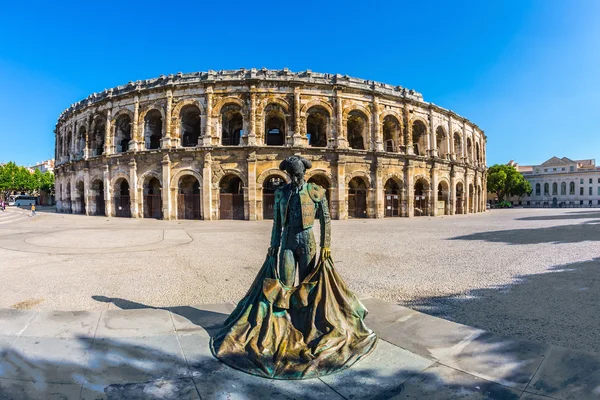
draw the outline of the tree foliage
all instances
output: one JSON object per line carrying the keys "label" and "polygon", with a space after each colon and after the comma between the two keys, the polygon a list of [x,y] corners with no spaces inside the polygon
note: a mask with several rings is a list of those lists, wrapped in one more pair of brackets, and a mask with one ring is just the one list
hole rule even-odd
{"label": "tree foliage", "polygon": [[42,173],[38,170],[32,173],[30,170],[22,166],[17,166],[15,162],[10,162],[0,166],[0,191],[6,199],[12,192],[38,194],[42,191],[52,195],[54,192],[54,175],[47,171]]}
{"label": "tree foliage", "polygon": [[513,166],[497,164],[489,168],[488,173],[487,185],[490,192],[496,193],[499,201],[502,201],[506,198],[514,196],[521,198],[531,193],[532,189],[530,182],[526,180],[522,174]]}

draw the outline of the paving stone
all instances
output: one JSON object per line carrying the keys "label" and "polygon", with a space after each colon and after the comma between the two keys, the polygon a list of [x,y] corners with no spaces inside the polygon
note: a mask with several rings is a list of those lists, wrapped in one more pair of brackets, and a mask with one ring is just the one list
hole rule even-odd
{"label": "paving stone", "polygon": [[376,332],[378,332],[392,324],[398,322],[404,322],[419,314],[419,313],[408,308],[396,305],[372,297],[368,297],[360,300],[367,308],[369,312],[365,320],[365,322],[369,328]]}
{"label": "paving stone", "polygon": [[71,338],[84,337],[93,338],[96,330],[100,313],[98,312],[76,311],[40,311],[23,332],[22,336],[65,338]]}
{"label": "paving stone", "polygon": [[313,379],[298,381],[277,380],[254,376],[234,369],[222,363],[213,357],[209,348],[209,335],[205,333],[180,335],[179,338],[190,367],[191,372],[201,397],[205,399],[250,400],[275,399],[303,399],[344,400],[338,394],[318,379]]}
{"label": "paving stone", "polygon": [[488,333],[483,334],[469,338],[453,348],[448,350],[445,355],[440,356],[440,363],[463,371],[487,380],[502,384],[506,386],[524,390],[540,365],[549,349],[548,345],[505,338]]}
{"label": "paving stone", "polygon": [[20,335],[34,318],[38,311],[27,311],[7,309],[0,309],[0,335]]}
{"label": "paving stone", "polygon": [[82,391],[81,400],[122,400],[120,399],[135,400],[164,399],[165,400],[193,400],[200,399],[192,379],[167,380],[159,380],[150,382],[102,385],[93,385],[85,384]]}
{"label": "paving stone", "polygon": [[169,310],[171,311],[175,328],[178,333],[189,333],[202,330],[206,330],[211,334],[220,330],[224,321],[235,308],[235,305],[231,303],[222,303],[218,304],[211,304],[194,307],[186,306],[170,307]]}
{"label": "paving stone", "polygon": [[378,398],[383,398],[392,400],[413,399],[444,400],[452,399],[471,400],[499,399],[506,400],[519,400],[521,391],[504,387],[504,386],[475,377],[471,375],[439,364],[436,364],[410,378],[407,382],[400,387],[389,392]]}
{"label": "paving stone", "polygon": [[96,337],[139,337],[174,334],[174,329],[170,314],[167,310],[148,308],[150,309],[114,310],[109,310],[103,311],[100,320],[96,334]]}
{"label": "paving stone", "polygon": [[84,380],[84,374],[92,339],[69,339],[25,337],[20,337],[12,346],[0,363],[0,378],[17,379],[24,381],[30,381],[50,383],[82,384]]}
{"label": "paving stone", "polygon": [[336,391],[348,399],[368,399],[398,387],[414,375],[422,371],[434,363],[434,362],[397,347],[379,339],[376,349],[367,357],[346,370],[320,378],[324,382]]}
{"label": "paving stone", "polygon": [[20,380],[4,379],[0,377],[0,399],[21,400],[41,399],[48,400],[77,400],[80,398],[81,384],[56,384],[41,382],[28,382]]}
{"label": "paving stone", "polygon": [[118,338],[96,338],[90,352],[89,361],[87,365],[86,383],[94,387],[98,385],[104,386],[114,384],[120,384],[146,382],[159,379],[171,380],[190,376],[176,335],[167,335],[163,336]]}
{"label": "paving stone", "polygon": [[582,352],[560,347],[552,347],[546,356],[542,364],[530,383],[527,387],[527,392],[563,399],[575,399],[580,400],[591,399],[600,400],[600,354]]}

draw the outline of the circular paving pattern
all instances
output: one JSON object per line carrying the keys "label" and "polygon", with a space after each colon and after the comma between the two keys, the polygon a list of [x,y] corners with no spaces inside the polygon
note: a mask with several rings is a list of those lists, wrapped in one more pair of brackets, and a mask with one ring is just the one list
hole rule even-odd
{"label": "circular paving pattern", "polygon": [[163,230],[159,229],[152,230],[102,229],[75,229],[60,231],[32,236],[25,239],[26,243],[41,247],[73,249],[71,248],[88,249],[108,249],[123,248],[160,243],[163,239]]}

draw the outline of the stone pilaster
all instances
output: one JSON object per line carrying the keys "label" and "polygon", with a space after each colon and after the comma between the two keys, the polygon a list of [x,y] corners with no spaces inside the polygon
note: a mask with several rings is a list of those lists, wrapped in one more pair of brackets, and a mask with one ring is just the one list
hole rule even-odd
{"label": "stone pilaster", "polygon": [[407,188],[407,194],[406,192],[407,202],[407,211],[408,217],[414,217],[414,196],[415,198],[414,191],[414,177],[413,179],[414,172],[414,168],[411,160],[407,160],[405,171],[405,180]]}
{"label": "stone pilaster", "polygon": [[218,136],[216,139],[216,143],[213,142],[214,130],[213,112],[212,108],[213,104],[213,90],[212,86],[206,86],[206,129],[202,145],[205,146],[212,146],[213,144],[219,144]]}
{"label": "stone pilaster", "polygon": [[204,158],[202,174],[203,179],[202,182],[202,208],[203,218],[206,220],[211,220],[216,219],[216,210],[212,209],[212,165],[212,158],[209,152],[206,152]]}
{"label": "stone pilaster", "polygon": [[435,216],[439,215],[437,205],[438,207],[438,178],[437,169],[435,164],[432,164],[430,172],[430,176],[431,188],[430,186],[431,193],[430,200],[431,210],[430,215]]}
{"label": "stone pilaster", "polygon": [[139,151],[145,149],[145,144],[143,138],[141,138],[140,126],[142,122],[139,119],[139,97],[135,95],[134,100],[134,120],[132,124],[132,134],[133,140],[131,140],[129,146],[129,150]]}
{"label": "stone pilaster", "polygon": [[348,215],[346,195],[345,178],[345,169],[346,163],[342,156],[338,156],[338,159],[335,166],[335,180],[337,183],[337,187],[335,193],[332,193],[332,201],[338,203],[334,205],[338,211],[337,210],[338,219],[347,219]]}
{"label": "stone pilaster", "polygon": [[248,146],[254,146],[257,144],[256,141],[256,88],[253,84],[250,88],[250,105],[249,114],[250,122],[249,120],[248,139]]}
{"label": "stone pilaster", "polygon": [[335,112],[336,128],[335,147],[340,148],[348,148],[348,144],[344,128],[343,113],[343,101],[341,96],[342,88],[335,88],[335,105],[336,107]]}
{"label": "stone pilaster", "polygon": [[164,133],[163,137],[160,142],[163,149],[168,149],[172,147],[173,141],[171,135],[171,127],[172,105],[172,92],[169,88],[166,93],[167,99],[165,111]]}
{"label": "stone pilaster", "polygon": [[[405,130],[405,136],[406,154],[413,155],[414,151],[412,133],[412,124],[409,107],[406,103],[403,109],[404,124]],[[409,214],[411,212],[409,208]],[[413,201],[414,203],[414,198]]]}
{"label": "stone pilaster", "polygon": [[294,131],[292,137],[292,146],[297,147],[308,147],[308,139],[305,134],[301,134],[302,130],[300,125],[301,121],[300,114],[301,103],[300,92],[300,87],[296,86],[294,89]]}
{"label": "stone pilaster", "polygon": [[84,168],[84,195],[86,207],[85,208],[85,214],[89,216],[90,214],[90,206],[92,203],[91,192],[90,187],[90,183],[89,168],[85,167]]}
{"label": "stone pilaster", "polygon": [[112,106],[109,102],[109,107],[106,113],[105,132],[104,155],[110,155],[115,153],[115,149],[113,137],[112,114]]}
{"label": "stone pilaster", "polygon": [[247,159],[248,183],[248,193],[247,197],[248,201],[248,212],[249,220],[257,220],[257,212],[256,207],[257,199],[256,193],[257,195],[256,180],[257,180],[256,171],[257,161],[255,152],[251,152]]}
{"label": "stone pilaster", "polygon": [[450,215],[454,215],[455,213],[456,189],[456,181],[454,168],[451,169],[450,176],[450,177],[449,200],[448,198],[450,208],[449,213]]}
{"label": "stone pilaster", "polygon": [[448,122],[449,142],[451,147],[449,149],[450,159],[454,161],[458,159],[458,155],[455,152],[454,134],[453,130],[452,121],[452,116],[448,114]]}
{"label": "stone pilaster", "polygon": [[171,219],[171,208],[172,208],[170,192],[170,180],[171,162],[169,157],[166,153],[161,162],[162,166],[162,187],[161,191],[162,197],[162,213],[164,219]]}
{"label": "stone pilaster", "polygon": [[376,162],[375,175],[375,180],[374,184],[375,188],[375,218],[384,218],[385,214],[384,186],[381,167],[379,163],[379,159],[375,159],[374,162]]}
{"label": "stone pilaster", "polygon": [[438,156],[437,141],[435,129],[434,124],[433,109],[430,105],[429,110],[429,142],[430,154],[433,158]]}
{"label": "stone pilaster", "polygon": [[130,201],[130,210],[132,218],[140,218],[139,211],[140,210],[138,202],[139,201],[138,194],[138,185],[137,168],[137,164],[133,158],[129,163],[129,167]]}
{"label": "stone pilaster", "polygon": [[107,164],[104,169],[103,176],[104,191],[105,211],[106,216],[110,217],[114,216],[113,213],[112,190],[111,183],[111,179],[110,168]]}
{"label": "stone pilaster", "polygon": [[371,124],[372,126],[373,136],[370,141],[371,141],[372,150],[379,151],[384,151],[384,147],[380,124],[379,122],[380,108],[377,97],[373,95],[372,110],[372,119]]}

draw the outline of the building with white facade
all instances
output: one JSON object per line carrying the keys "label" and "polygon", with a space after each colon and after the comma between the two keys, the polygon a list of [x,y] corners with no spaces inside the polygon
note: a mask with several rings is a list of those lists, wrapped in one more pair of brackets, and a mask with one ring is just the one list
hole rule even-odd
{"label": "building with white facade", "polygon": [[540,165],[524,166],[514,165],[532,185],[532,194],[523,198],[520,203],[525,206],[536,207],[600,207],[600,167],[595,166],[595,159],[575,160],[567,158],[553,157]]}

